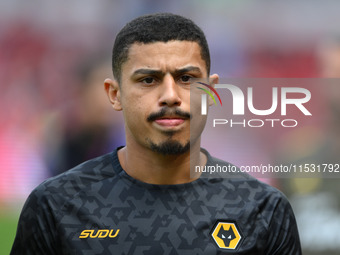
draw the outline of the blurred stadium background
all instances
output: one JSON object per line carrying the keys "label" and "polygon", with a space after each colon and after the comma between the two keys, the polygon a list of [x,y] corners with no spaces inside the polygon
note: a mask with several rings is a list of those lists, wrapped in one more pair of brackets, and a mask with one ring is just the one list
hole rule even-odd
{"label": "blurred stadium background", "polygon": [[[340,32],[340,1],[320,0],[253,1],[249,0],[238,1],[210,0],[167,1],[163,0],[42,1],[2,0],[0,4],[0,86],[1,90],[0,111],[1,120],[0,131],[0,254],[8,254],[12,244],[20,211],[30,191],[48,177],[60,173],[82,161],[109,151],[113,148],[124,143],[122,117],[111,109],[104,93],[102,84],[104,79],[112,76],[110,68],[111,49],[115,35],[126,22],[140,15],[157,12],[172,12],[191,18],[205,31],[211,49],[212,63],[212,72],[219,73],[221,77],[270,77],[275,78],[304,77],[340,77],[340,50],[331,43],[326,44],[327,38],[335,38]],[[274,181],[275,185],[289,196],[297,215],[304,254],[340,254],[340,239],[338,232],[340,225],[339,185],[328,185],[328,180],[315,179],[307,180]],[[323,127],[313,132],[320,139],[313,143],[321,143],[328,127]],[[336,143],[334,157],[338,163],[339,157]],[[294,161],[301,154],[295,153],[295,158],[286,160]],[[292,134],[291,141],[298,141]],[[325,146],[326,153],[331,149]],[[340,90],[334,90],[336,95]]]}

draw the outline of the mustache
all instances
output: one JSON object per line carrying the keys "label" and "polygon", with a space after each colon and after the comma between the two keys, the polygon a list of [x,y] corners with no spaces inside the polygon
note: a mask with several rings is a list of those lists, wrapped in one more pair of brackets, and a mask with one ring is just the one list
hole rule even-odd
{"label": "mustache", "polygon": [[165,107],[160,110],[161,111],[154,113],[152,113],[147,117],[147,121],[152,122],[150,121],[154,121],[157,119],[161,118],[165,116],[169,116],[176,117],[176,116],[187,119],[191,119],[192,117],[190,113],[189,112],[185,112],[179,109],[171,109],[167,107]]}

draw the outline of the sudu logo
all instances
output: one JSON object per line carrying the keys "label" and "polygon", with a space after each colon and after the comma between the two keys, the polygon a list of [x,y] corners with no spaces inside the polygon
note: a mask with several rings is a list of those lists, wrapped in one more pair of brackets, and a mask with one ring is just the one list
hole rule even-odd
{"label": "sudu logo", "polygon": [[120,229],[117,229],[115,232],[114,229],[106,229],[96,230],[98,231],[91,229],[87,229],[89,230],[83,230],[79,236],[79,238],[83,239],[86,238],[107,238],[105,237],[113,238],[117,237],[118,233],[119,233]]}

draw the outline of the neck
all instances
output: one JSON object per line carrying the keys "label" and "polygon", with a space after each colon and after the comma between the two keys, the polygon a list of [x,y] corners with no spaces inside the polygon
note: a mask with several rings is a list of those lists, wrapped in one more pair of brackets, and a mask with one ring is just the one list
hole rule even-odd
{"label": "neck", "polygon": [[191,150],[185,153],[178,155],[164,155],[153,151],[140,145],[132,144],[127,144],[127,146],[118,151],[118,157],[123,169],[131,176],[136,179],[146,183],[162,185],[189,183],[199,178],[200,174],[197,173],[190,175],[190,163],[193,165],[205,165],[207,159],[204,153],[200,152],[200,143],[197,141],[197,145],[191,146]]}

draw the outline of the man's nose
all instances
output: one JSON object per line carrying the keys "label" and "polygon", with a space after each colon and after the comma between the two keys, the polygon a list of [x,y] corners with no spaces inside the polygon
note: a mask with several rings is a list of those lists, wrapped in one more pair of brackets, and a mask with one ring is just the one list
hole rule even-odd
{"label": "man's nose", "polygon": [[181,98],[179,93],[180,87],[171,75],[167,74],[164,78],[162,84],[163,85],[159,87],[160,89],[160,93],[159,102],[160,106],[166,106],[170,107],[175,106],[180,106],[182,102]]}

